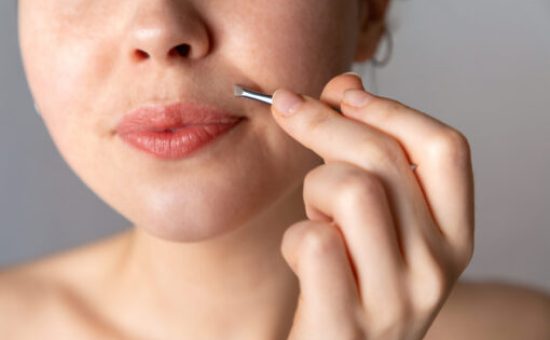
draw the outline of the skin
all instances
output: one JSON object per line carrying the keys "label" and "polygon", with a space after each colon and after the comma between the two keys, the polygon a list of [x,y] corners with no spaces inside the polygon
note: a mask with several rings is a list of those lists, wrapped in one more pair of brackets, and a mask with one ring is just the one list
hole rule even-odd
{"label": "skin", "polygon": [[[0,277],[0,329],[6,337],[29,338],[47,334],[55,338],[213,339],[348,339],[503,338],[528,330],[542,339],[550,333],[544,318],[550,315],[550,303],[543,293],[498,285],[454,285],[469,261],[473,250],[473,178],[469,143],[458,130],[389,98],[377,97],[364,90],[357,75],[343,74],[354,61],[370,60],[382,33],[387,1],[286,0],[275,2],[264,0],[194,1],[100,0],[32,2],[19,1],[20,44],[29,85],[53,140],[70,167],[102,199],[133,223],[128,231],[96,243],[5,271]],[[116,134],[115,126],[125,112],[148,103],[167,104],[178,100],[214,103],[247,118],[246,122],[211,146],[184,160],[162,161],[126,146]],[[275,95],[273,107],[232,97],[231,86],[237,83]],[[285,116],[279,105],[294,91],[304,101],[292,116]],[[509,310],[521,309],[528,318],[519,319],[493,301],[508,302]],[[474,304],[492,323],[470,318]],[[14,326],[24,319],[33,324],[32,330]],[[365,102],[353,105],[351,96],[363,95]],[[191,46],[188,54],[174,48],[183,44]],[[518,325],[502,333],[497,325]],[[420,165],[413,173],[409,163]]]}

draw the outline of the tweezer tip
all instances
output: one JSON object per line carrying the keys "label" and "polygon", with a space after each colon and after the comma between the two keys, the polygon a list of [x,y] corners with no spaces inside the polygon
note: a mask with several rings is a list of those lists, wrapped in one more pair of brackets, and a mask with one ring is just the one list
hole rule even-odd
{"label": "tweezer tip", "polygon": [[234,84],[233,89],[234,96],[242,96],[244,92],[243,86],[242,88],[240,85],[235,85]]}

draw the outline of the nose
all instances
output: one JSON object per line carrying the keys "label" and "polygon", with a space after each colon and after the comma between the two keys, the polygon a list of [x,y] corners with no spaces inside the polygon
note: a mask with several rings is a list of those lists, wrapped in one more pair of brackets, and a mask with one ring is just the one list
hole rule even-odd
{"label": "nose", "polygon": [[210,46],[207,30],[199,16],[191,7],[182,7],[190,5],[177,1],[136,1],[135,11],[130,22],[129,34],[129,42],[130,56],[135,63],[152,62],[160,64],[168,64],[184,60],[200,59],[208,53]]}

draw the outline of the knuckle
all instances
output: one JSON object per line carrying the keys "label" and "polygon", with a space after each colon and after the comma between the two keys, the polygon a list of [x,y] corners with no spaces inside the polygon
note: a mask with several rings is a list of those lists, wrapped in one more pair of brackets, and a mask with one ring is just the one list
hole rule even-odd
{"label": "knuckle", "polygon": [[324,164],[314,168],[307,172],[304,178],[304,187],[306,187],[311,186],[314,182],[325,179],[325,174],[328,174],[330,169],[329,168],[329,164]]}
{"label": "knuckle", "polygon": [[307,192],[314,192],[316,186],[320,185],[324,187],[330,187],[334,186],[335,178],[339,177],[338,173],[342,171],[346,171],[345,168],[343,169],[342,165],[331,162],[316,167],[307,172],[303,180],[303,188],[304,196],[307,196]]}
{"label": "knuckle", "polygon": [[296,266],[296,254],[299,248],[302,236],[309,228],[313,227],[314,222],[307,220],[303,220],[293,224],[285,230],[281,244],[281,251],[283,255],[291,265]]}
{"label": "knuckle", "polygon": [[335,226],[324,224],[320,224],[314,227],[309,228],[305,231],[301,241],[301,249],[308,255],[318,257],[323,255],[332,253],[336,249],[341,246],[341,238]]}
{"label": "knuckle", "polygon": [[338,193],[341,198],[340,202],[347,206],[356,204],[360,205],[364,204],[373,197],[376,199],[385,194],[385,190],[381,180],[376,176],[365,171],[352,171],[342,178],[338,185]]}
{"label": "knuckle", "polygon": [[463,162],[470,159],[471,149],[468,140],[460,131],[450,128],[434,137],[431,142],[431,152],[437,156],[441,156]]}
{"label": "knuckle", "polygon": [[366,198],[366,196],[376,195],[382,193],[384,189],[381,179],[364,169],[353,164],[341,161],[333,161],[315,168],[306,174],[304,180],[304,189],[314,186],[317,182],[328,183],[330,191],[341,197],[346,202],[350,200],[355,201]]}

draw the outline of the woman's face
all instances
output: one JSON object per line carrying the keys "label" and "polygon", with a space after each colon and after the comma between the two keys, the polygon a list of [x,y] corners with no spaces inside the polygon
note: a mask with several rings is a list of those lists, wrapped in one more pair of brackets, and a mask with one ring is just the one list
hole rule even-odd
{"label": "woman's face", "polygon": [[[20,41],[25,69],[31,90],[50,133],[65,160],[86,184],[110,205],[131,221],[155,235],[174,240],[196,240],[208,238],[234,228],[248,220],[301,181],[306,172],[321,162],[318,157],[285,134],[276,124],[267,105],[233,97],[232,85],[237,83],[269,93],[280,86],[318,97],[327,81],[338,73],[348,70],[356,54],[359,17],[364,3],[356,0],[191,0],[185,1],[117,0],[61,0],[43,1],[19,0]],[[148,104],[166,104],[189,101],[212,104],[247,119],[213,143],[182,159],[162,159],[133,148],[122,140],[115,128],[125,113]],[[190,46],[187,54],[175,46]]]}

